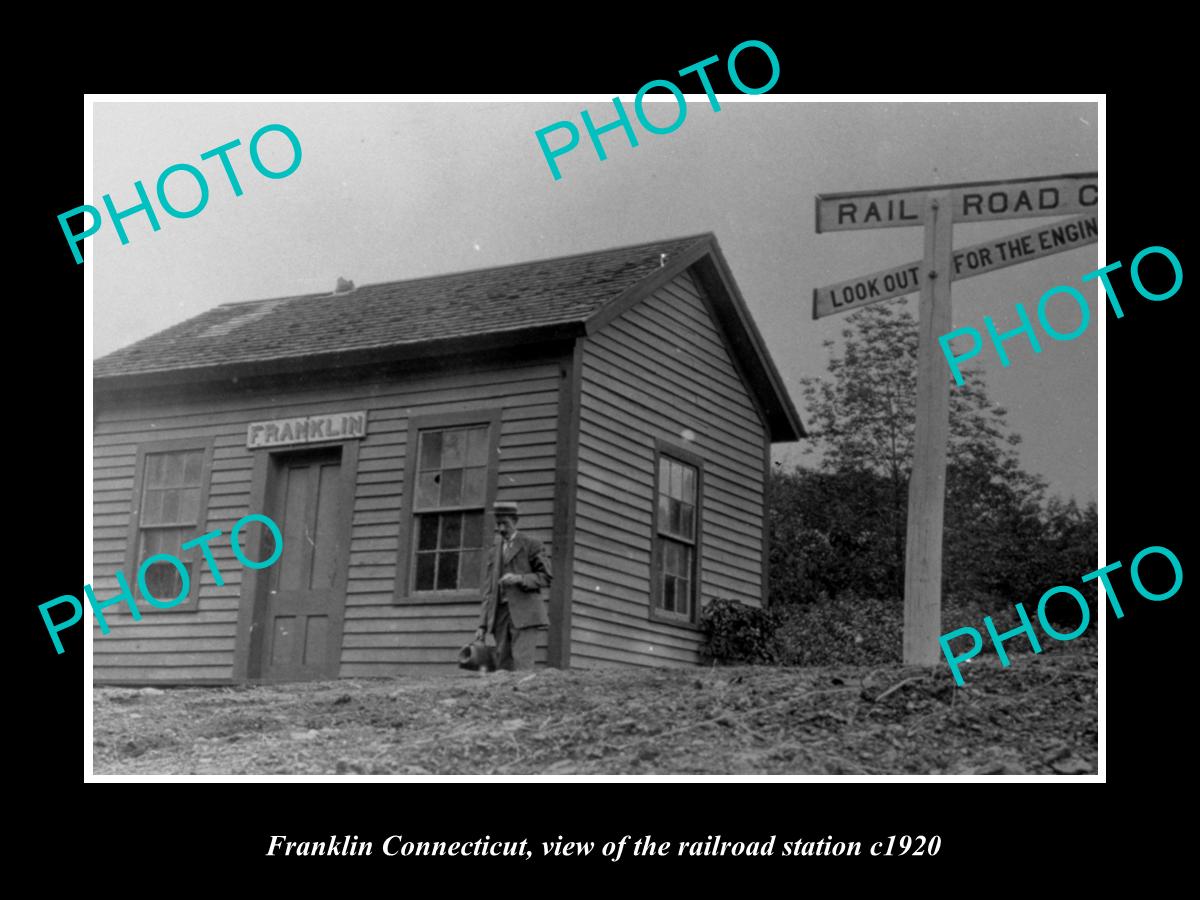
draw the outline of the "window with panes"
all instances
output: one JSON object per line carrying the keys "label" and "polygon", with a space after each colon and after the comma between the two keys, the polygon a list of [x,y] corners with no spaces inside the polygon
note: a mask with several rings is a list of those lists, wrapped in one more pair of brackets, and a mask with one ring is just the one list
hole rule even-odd
{"label": "window with panes", "polygon": [[[198,448],[146,453],[143,458],[139,512],[138,554],[133,570],[135,577],[145,559],[158,554],[165,554],[181,558],[191,555],[181,551],[182,544],[195,538],[205,530],[201,527],[205,448]],[[145,575],[146,588],[155,598],[168,600],[177,597],[182,591],[182,577],[175,566],[164,560],[147,567]],[[183,559],[190,582],[189,593],[194,597],[197,591],[195,566],[190,559]]]}
{"label": "window with panes", "polygon": [[697,552],[700,523],[700,469],[696,466],[662,453],[658,460],[655,553],[656,583],[652,592],[655,612],[693,620],[697,597]]}
{"label": "window with panes", "polygon": [[486,424],[421,429],[418,434],[417,465],[413,504],[413,560],[410,568],[411,590],[416,592],[468,590],[480,588],[484,547],[484,522],[488,474],[489,428]]}

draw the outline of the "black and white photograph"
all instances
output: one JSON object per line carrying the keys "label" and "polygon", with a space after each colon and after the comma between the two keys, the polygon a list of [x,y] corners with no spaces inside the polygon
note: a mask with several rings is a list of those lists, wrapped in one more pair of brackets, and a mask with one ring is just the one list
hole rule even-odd
{"label": "black and white photograph", "polygon": [[[750,45],[727,70],[725,47],[703,83],[678,60],[646,93],[538,100],[529,96],[93,97],[90,172],[82,207],[61,220],[64,260],[86,258],[91,350],[86,448],[91,478],[89,590],[43,610],[47,644],[84,629],[90,697],[90,777],[169,780],[205,777],[390,779],[752,776],[850,780],[1100,780],[1100,627],[1116,592],[1127,605],[1171,596],[1176,558],[1147,532],[1147,554],[1099,577],[1103,462],[1101,320],[1121,314],[1105,277],[1102,97],[802,97],[771,92],[767,51]],[[1170,249],[1125,262],[1110,278],[1127,307],[1172,289]]]}

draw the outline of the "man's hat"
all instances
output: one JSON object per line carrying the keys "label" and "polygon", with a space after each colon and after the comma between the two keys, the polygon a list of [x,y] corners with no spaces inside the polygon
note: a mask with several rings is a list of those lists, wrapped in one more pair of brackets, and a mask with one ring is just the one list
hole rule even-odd
{"label": "man's hat", "polygon": [[519,517],[518,504],[515,502],[503,501],[493,502],[493,512],[496,517],[505,516]]}

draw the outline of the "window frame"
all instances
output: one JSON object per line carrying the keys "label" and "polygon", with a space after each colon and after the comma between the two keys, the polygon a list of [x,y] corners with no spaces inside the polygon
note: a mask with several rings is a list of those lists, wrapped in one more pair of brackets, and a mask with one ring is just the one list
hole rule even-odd
{"label": "window frame", "polygon": [[[658,438],[655,442],[654,458],[650,559],[651,587],[649,597],[649,616],[651,620],[699,630],[699,616],[701,604],[700,576],[702,572],[704,487],[704,459],[695,452],[672,442]],[[663,457],[696,469],[695,537],[690,582],[693,587],[689,613],[685,614],[662,609],[662,575],[658,552],[659,542],[678,539],[669,534],[660,534],[659,501],[661,461]]]}
{"label": "window frame", "polygon": [[482,587],[450,590],[417,591],[409,588],[415,565],[415,500],[416,480],[419,467],[418,447],[420,432],[456,427],[485,425],[488,429],[488,462],[483,505],[484,561],[491,544],[486,537],[492,533],[492,512],[498,481],[501,410],[495,407],[447,413],[409,416],[404,461],[403,491],[394,595],[394,602],[427,603],[458,603],[479,601]]}
{"label": "window frame", "polygon": [[[189,591],[184,600],[176,605],[165,608],[153,605],[141,595],[136,575],[141,564],[140,553],[142,530],[141,519],[147,456],[158,454],[188,451],[203,451],[200,490],[194,533],[181,543],[185,543],[208,532],[208,506],[212,472],[215,439],[211,437],[187,438],[139,443],[135,460],[135,472],[131,495],[130,519],[126,540],[125,562],[122,568],[141,614],[166,614],[193,613],[198,611],[200,580],[207,565],[203,562],[203,550],[198,546],[171,554],[182,561],[188,569]],[[107,608],[105,616],[131,615],[123,603]],[[182,528],[188,526],[163,526]]]}

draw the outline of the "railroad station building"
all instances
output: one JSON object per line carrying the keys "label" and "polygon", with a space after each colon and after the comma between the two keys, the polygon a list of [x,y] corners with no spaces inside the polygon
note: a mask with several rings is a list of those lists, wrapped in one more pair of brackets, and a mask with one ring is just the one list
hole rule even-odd
{"label": "railroad station building", "polygon": [[[121,592],[114,573],[125,573],[144,618],[134,622],[122,603],[105,610],[111,633],[94,632],[95,683],[229,683],[382,676],[450,668],[477,624],[483,561],[493,542],[492,502],[516,501],[522,530],[546,544],[553,566],[548,627],[539,642],[538,663],[551,666],[690,665],[700,661],[699,610],[714,597],[767,603],[767,488],[772,443],[802,438],[804,429],[713,235],[709,234],[502,267],[293,297],[225,304],[108,355],[94,363],[94,591],[99,600]],[[136,577],[143,560],[159,552],[184,560],[192,583],[184,602],[158,610],[140,599]],[[259,571],[241,565],[228,542],[232,525],[252,512],[268,515],[283,531],[278,562]],[[182,580],[173,566],[158,562],[147,568],[146,585],[156,597],[175,597]],[[245,556],[260,561],[273,553],[269,531],[254,523],[244,530]],[[180,552],[181,544],[214,529],[224,534],[209,545],[224,583],[218,584],[199,547]]]}

